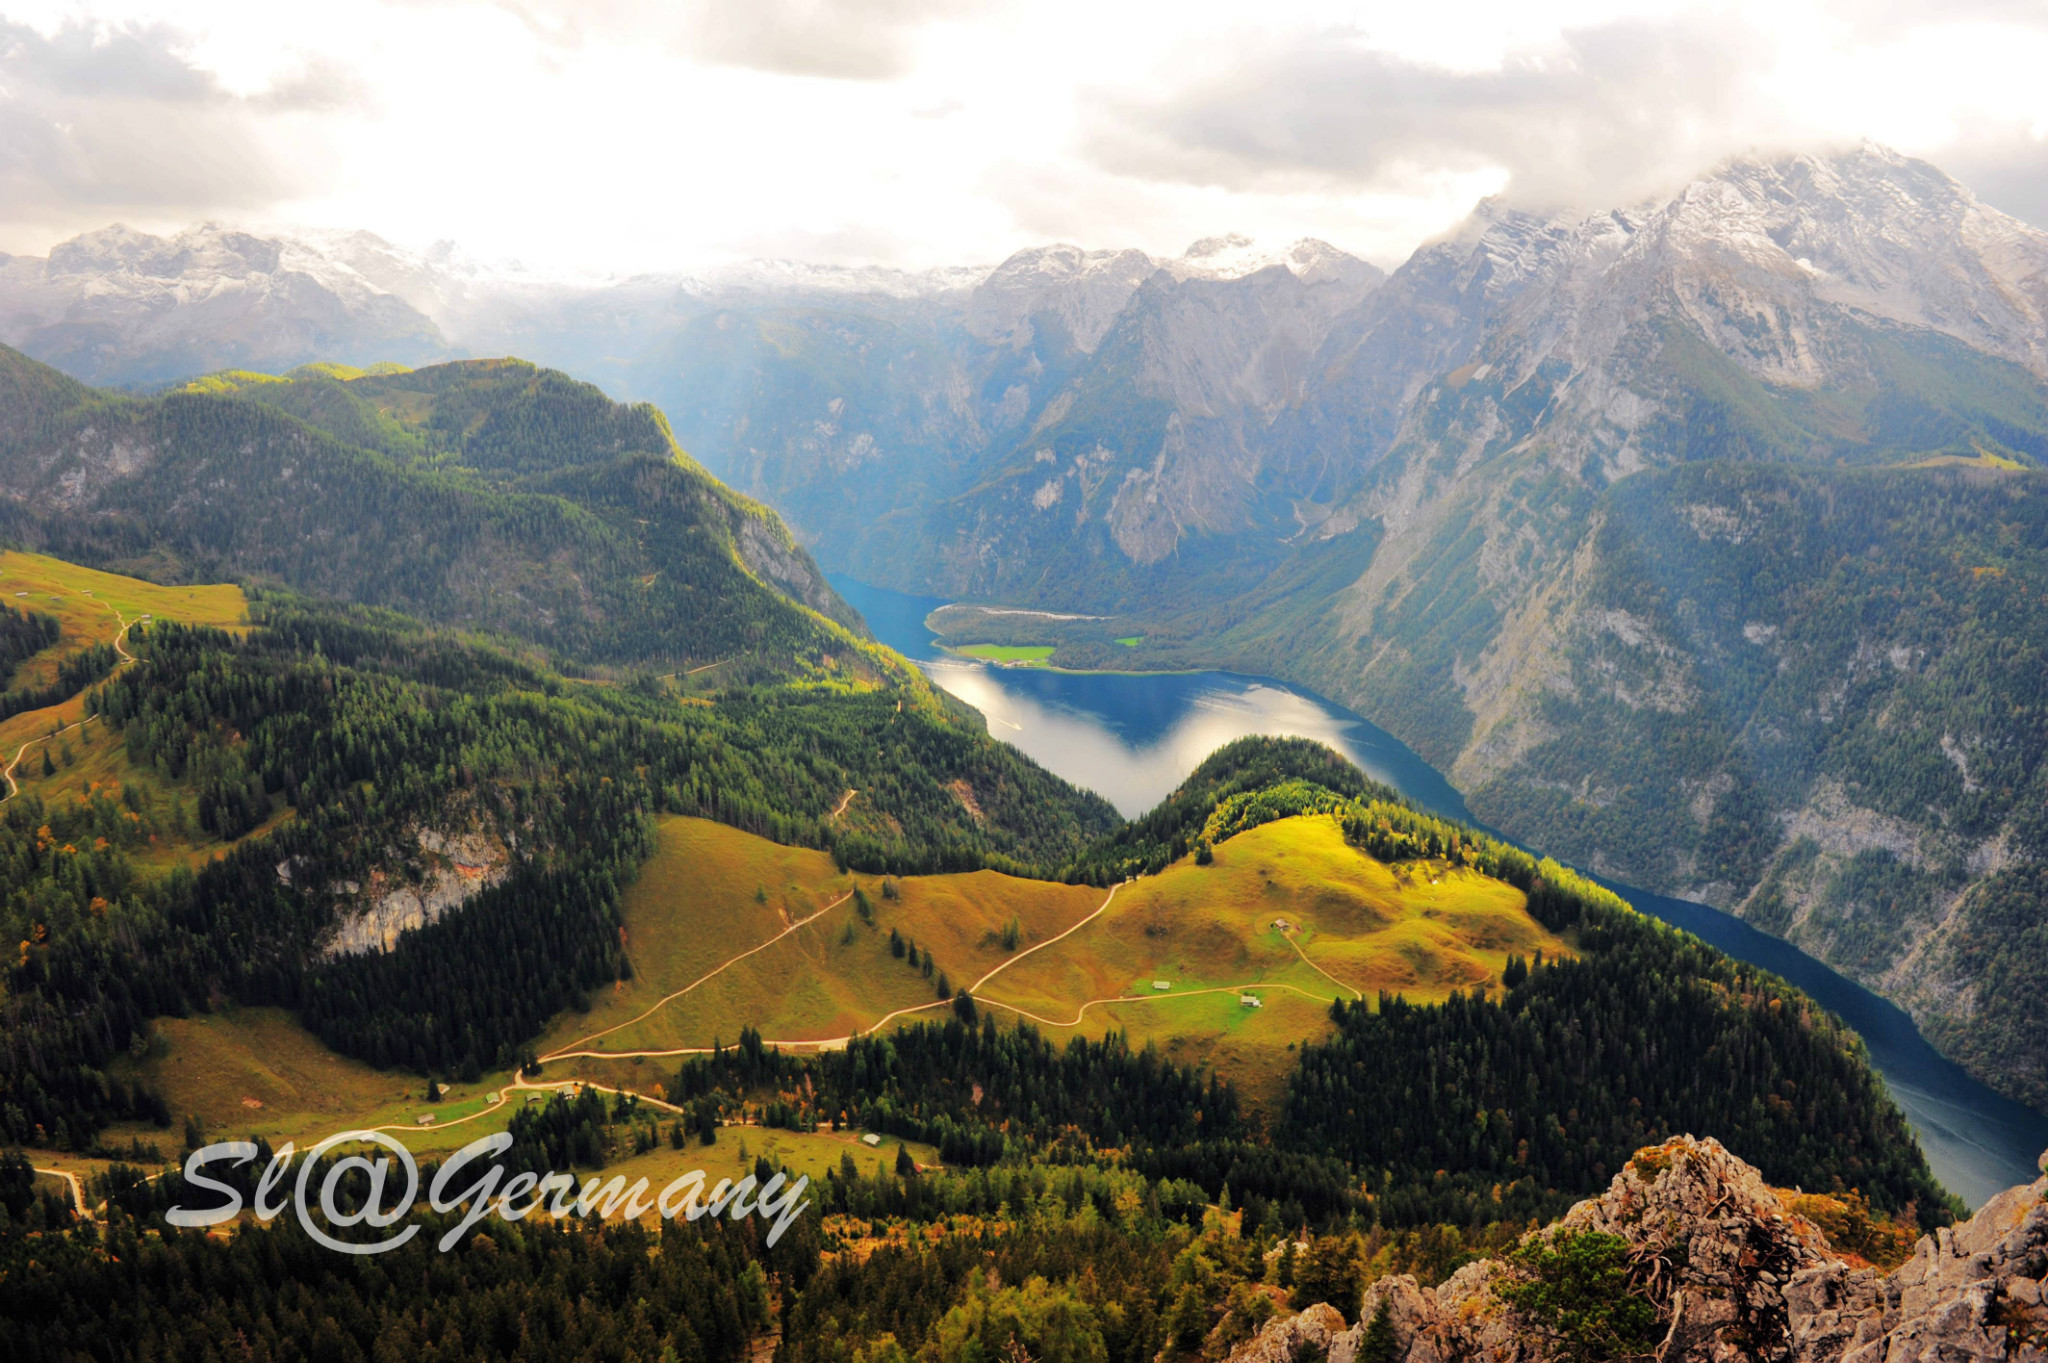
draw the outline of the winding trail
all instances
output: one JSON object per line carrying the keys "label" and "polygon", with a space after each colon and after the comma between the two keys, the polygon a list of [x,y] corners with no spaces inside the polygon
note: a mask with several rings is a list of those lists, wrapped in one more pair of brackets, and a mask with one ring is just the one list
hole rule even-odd
{"label": "winding trail", "polygon": [[1238,985],[1210,987],[1176,992],[1113,996],[1090,1000],[1081,1005],[1073,1019],[1065,1021],[1046,1018],[1015,1005],[991,998],[976,997],[977,1004],[1002,1008],[1047,1026],[1062,1027],[1078,1026],[1090,1008],[1110,1004],[1162,1002],[1177,998],[1188,998],[1217,993],[1247,993],[1259,990],[1285,990],[1322,1004],[1331,1004],[1334,1000],[1317,995],[1291,984],[1256,981]]}
{"label": "winding trail", "polygon": [[[684,1047],[627,1051],[598,1051],[575,1048],[637,1023],[741,960],[757,953],[838,906],[852,896],[851,892],[753,948],[726,961],[690,985],[667,996],[635,1018],[569,1043],[563,1048],[538,1057],[540,1063],[577,1058],[600,1059],[661,1058],[713,1054],[712,1047]],[[900,1017],[951,1005],[951,1000],[937,999],[930,1002],[898,1009],[856,1032],[837,1037],[820,1039],[763,1039],[763,1044],[785,1049],[837,1050],[846,1047],[854,1038],[875,1032]],[[997,974],[1037,951],[1053,945],[1092,922],[1108,908],[1125,881],[1113,886],[1098,908],[1056,936],[1024,950],[998,964],[961,992],[972,994]]]}
{"label": "winding trail", "polygon": [[[578,1052],[568,1049],[583,1045],[644,1020],[678,998],[682,997],[739,962],[773,945],[842,904],[854,894],[850,891],[811,915],[792,923],[781,932],[752,948],[725,961],[692,983],[662,998],[641,1014],[604,1030],[575,1039],[560,1050],[538,1057],[540,1062],[582,1054],[628,1054],[632,1053]],[[641,1054],[667,1054],[672,1052],[650,1053]]]}
{"label": "winding trail", "polygon": [[1001,963],[974,982],[966,991],[971,994],[977,991],[991,978],[1037,951],[1053,945],[1085,926],[1107,910],[1117,893],[1128,880],[1113,885],[1105,899],[1096,910],[1056,936],[1023,951]]}
{"label": "winding trail", "polygon": [[0,771],[8,783],[8,793],[0,798],[0,803],[4,803],[19,794],[20,788],[14,773],[18,765],[29,749],[49,742],[75,729],[81,729],[98,717],[90,716],[23,743],[5,769]]}
{"label": "winding trail", "polygon": [[857,789],[848,789],[839,804],[827,817],[827,821],[835,820],[841,816],[849,805],[852,799],[859,793]]}
{"label": "winding trail", "polygon": [[[47,743],[74,729],[81,729],[99,716],[88,716],[52,732],[24,742],[0,773],[9,788],[5,796],[0,796],[0,803],[4,803],[19,794],[20,786],[14,772],[30,748]],[[119,658],[114,671],[132,664],[137,660],[127,651],[123,642],[132,624],[116,607],[95,597],[90,598],[109,610],[120,623],[120,628],[111,640]],[[56,705],[66,704],[72,697],[67,697]]]}
{"label": "winding trail", "polygon": [[1292,933],[1282,933],[1303,962],[1343,989],[1350,991],[1361,1001],[1365,998],[1363,991],[1339,979],[1307,957]]}
{"label": "winding trail", "polygon": [[[951,999],[936,1000],[896,1010],[860,1031],[837,1037],[820,1039],[784,1039],[764,1038],[761,1044],[782,1049],[812,1049],[821,1051],[842,1049],[857,1037],[872,1033],[897,1018],[911,1014],[951,1006]],[[714,1054],[713,1047],[681,1047],[668,1049],[615,1052],[581,1050],[557,1052],[541,1058],[542,1064],[553,1060],[579,1058],[602,1059],[657,1058]]]}

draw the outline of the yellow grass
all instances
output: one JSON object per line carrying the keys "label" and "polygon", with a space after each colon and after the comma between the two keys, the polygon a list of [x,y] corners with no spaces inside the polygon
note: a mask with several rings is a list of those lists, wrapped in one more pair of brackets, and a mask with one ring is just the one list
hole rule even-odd
{"label": "yellow grass", "polygon": [[[1103,892],[1018,879],[991,872],[903,879],[897,899],[885,897],[882,877],[841,874],[824,853],[784,847],[707,820],[674,817],[660,823],[657,851],[626,895],[627,944],[635,978],[598,1000],[589,1015],[566,1015],[548,1031],[539,1052],[669,1050],[735,1042],[741,1026],[752,1026],[774,1042],[806,1042],[840,1038],[870,1028],[890,1012],[938,1004],[934,982],[891,954],[888,943],[892,927],[932,958],[957,989],[1003,961],[1002,931],[1015,918],[1021,948],[1055,935],[1093,910]],[[858,882],[875,914],[872,925],[861,922],[851,891]],[[705,979],[720,964],[756,946],[762,949]]]}
{"label": "yellow grass", "polygon": [[[781,846],[703,819],[667,818],[658,826],[658,850],[626,897],[627,945],[636,978],[583,1013],[558,1018],[537,1050],[602,1052],[546,1059],[543,1083],[585,1080],[657,1098],[681,1057],[623,1055],[731,1043],[747,1025],[780,1042],[821,1041],[868,1029],[895,1010],[934,1001],[933,987],[886,947],[890,927],[932,952],[957,989],[994,972],[975,994],[998,1017],[1025,1017],[1054,1037],[1120,1030],[1182,1062],[1214,1067],[1262,1107],[1277,1101],[1300,1045],[1326,1034],[1330,999],[1394,992],[1422,1002],[1498,982],[1508,954],[1570,956],[1571,947],[1532,920],[1514,888],[1439,862],[1384,866],[1347,845],[1331,816],[1307,816],[1258,827],[1217,846],[1211,867],[1187,861],[1120,888],[1104,908],[1104,891],[981,873],[901,879],[896,898],[884,897],[880,878],[842,874],[823,853]],[[391,1125],[419,1153],[444,1152],[499,1128],[526,1099],[506,1073],[452,1089],[433,1109],[436,1125],[420,1130],[423,1081],[336,1057],[279,1011],[246,1009],[160,1023],[160,1055],[116,1069],[157,1086],[177,1114],[197,1113],[210,1130],[309,1143],[346,1127]],[[628,1163],[678,1171],[737,1157],[742,1130],[751,1153],[819,1173],[849,1148],[863,1164],[894,1154],[852,1145],[855,1132],[795,1136],[734,1127],[713,1150],[658,1151]],[[860,923],[850,893],[857,883],[869,894],[876,922]],[[1019,933],[1015,952],[1001,941],[1013,920]],[[944,1016],[937,1007],[907,1018]]]}
{"label": "yellow grass", "polygon": [[[1031,1018],[1055,1033],[1096,1035],[1119,1027],[1183,1060],[1209,1062],[1260,1097],[1276,1093],[1297,1045],[1326,1031],[1328,1001],[1338,997],[1375,1001],[1382,990],[1425,1003],[1499,980],[1509,954],[1570,955],[1569,946],[1528,917],[1525,896],[1508,885],[1442,863],[1381,864],[1346,844],[1332,816],[1287,819],[1248,831],[1218,846],[1211,867],[1184,860],[1160,875],[1125,886],[1106,913],[1058,945],[1003,972],[977,994],[982,1003]],[[1263,1007],[1245,1007],[1239,992],[1256,995]]]}
{"label": "yellow grass", "polygon": [[121,630],[123,620],[133,626],[146,614],[158,620],[232,628],[247,624],[247,601],[240,587],[233,585],[165,586],[67,563],[44,555],[8,551],[0,552],[0,603],[56,617],[63,632],[57,645],[22,666],[13,685],[41,684],[53,679],[59,661],[94,643],[111,641]]}
{"label": "yellow grass", "polygon": [[[549,1071],[638,1088],[634,1073],[665,1078],[674,1056],[624,1058],[633,1051],[674,1051],[733,1042],[744,1025],[781,1044],[830,1041],[870,1028],[892,1012],[935,1002],[931,985],[886,949],[891,927],[932,953],[956,990],[995,972],[975,994],[1000,1016],[1023,1018],[1058,1036],[1122,1030],[1185,1062],[1211,1064],[1262,1100],[1276,1097],[1298,1046],[1325,1033],[1333,997],[1375,999],[1383,989],[1425,1003],[1498,981],[1509,953],[1569,956],[1570,946],[1530,919],[1522,893],[1465,869],[1432,862],[1387,867],[1345,844],[1333,817],[1314,816],[1271,823],[1223,843],[1208,868],[1187,861],[1121,888],[1102,914],[1062,938],[1103,906],[1104,892],[983,873],[903,878],[892,901],[875,877],[840,874],[824,854],[782,847],[702,819],[670,818],[661,825],[659,850],[627,897],[628,942],[636,977],[583,1014],[557,1020],[540,1053],[600,1052],[551,1060]],[[857,883],[868,893],[876,922],[862,925],[848,894]],[[1003,928],[1014,919],[1020,934],[1015,954],[1002,947]],[[899,1021],[944,1016],[928,1006]],[[1245,1007],[1239,993],[1256,994],[1262,1007]]]}

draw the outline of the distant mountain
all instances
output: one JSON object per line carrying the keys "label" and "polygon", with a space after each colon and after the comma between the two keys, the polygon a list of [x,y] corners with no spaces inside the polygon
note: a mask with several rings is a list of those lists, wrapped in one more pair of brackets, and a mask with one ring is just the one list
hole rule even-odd
{"label": "distant mountain", "polygon": [[[1622,877],[1732,907],[1907,1005],[1939,1043],[2011,1092],[2048,1106],[2048,861],[2039,695],[2048,379],[2048,236],[1986,207],[1936,168],[1869,145],[1835,153],[1731,161],[1660,201],[1584,216],[1538,216],[1492,201],[1388,275],[1321,242],[1272,249],[1229,236],[1200,241],[1179,258],[1046,245],[982,271],[901,272],[757,264],[706,276],[574,282],[489,271],[444,248],[415,257],[360,234],[295,245],[427,318],[453,346],[525,353],[667,410],[680,443],[735,486],[778,507],[821,562],[885,586],[1110,617],[1067,625],[965,614],[981,628],[1036,632],[1073,665],[1236,665],[1310,684],[1387,726],[1452,775],[1487,821]],[[0,275],[0,314],[15,315],[13,264]]]}
{"label": "distant mountain", "polygon": [[73,559],[176,581],[236,578],[382,606],[538,644],[564,663],[673,668],[727,664],[724,681],[867,656],[867,665],[894,669],[773,512],[725,488],[679,451],[658,411],[615,404],[593,387],[519,361],[478,361],[366,374],[329,365],[280,378],[235,370],[144,400],[94,390],[0,347],[0,475],[10,536]]}
{"label": "distant mountain", "polygon": [[61,243],[45,258],[0,256],[0,340],[92,383],[147,385],[227,367],[279,370],[319,358],[363,365],[379,360],[415,363],[446,356],[450,349],[429,317],[328,254],[298,242],[260,237],[212,224],[163,239],[117,225]]}

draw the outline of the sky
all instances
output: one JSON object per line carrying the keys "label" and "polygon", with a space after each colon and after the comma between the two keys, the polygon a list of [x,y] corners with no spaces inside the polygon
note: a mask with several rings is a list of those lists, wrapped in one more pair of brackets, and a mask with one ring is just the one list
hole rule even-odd
{"label": "sky", "polygon": [[1055,240],[1176,255],[1196,238],[1234,231],[1277,243],[1314,235],[1390,267],[1494,193],[1527,208],[1600,210],[1668,192],[1730,155],[1820,150],[1869,138],[1934,161],[2004,210],[2048,227],[2048,0],[1781,0],[1705,5],[1536,0],[1465,4],[1064,0],[221,0],[153,4],[0,0],[0,250],[26,254],[115,220],[156,232],[212,220],[254,227],[365,228],[413,249],[450,239],[475,256],[557,273],[612,274],[696,268],[750,256],[905,267],[990,263],[1021,247]]}

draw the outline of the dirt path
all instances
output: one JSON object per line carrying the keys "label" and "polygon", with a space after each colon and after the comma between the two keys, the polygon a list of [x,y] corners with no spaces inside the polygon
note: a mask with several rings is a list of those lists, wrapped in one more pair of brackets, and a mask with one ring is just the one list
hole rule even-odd
{"label": "dirt path", "polygon": [[[88,716],[48,734],[24,742],[0,773],[4,777],[8,787],[6,795],[0,797],[0,803],[4,803],[19,794],[20,787],[14,773],[29,749],[49,742],[74,729],[81,729],[99,716]],[[136,659],[126,649],[123,641],[131,626],[121,612],[110,604],[93,599],[114,614],[121,626],[111,641],[119,658],[114,671],[134,663]],[[52,709],[67,703],[75,697],[67,697],[55,705],[43,708]],[[32,715],[37,711],[23,712]]]}
{"label": "dirt path", "polygon": [[1285,990],[1322,1004],[1328,1004],[1334,1001],[1289,984],[1261,981],[1229,986],[1220,986],[1174,992],[1106,997],[1090,1000],[1081,1005],[1073,1019],[1066,1021],[1046,1018],[1014,1005],[996,999],[977,997],[977,1004],[1004,1009],[1047,1026],[1068,1027],[1078,1026],[1089,1009],[1101,1005],[1157,1002],[1217,993],[1248,993],[1261,990]]}
{"label": "dirt path", "polygon": [[[897,1018],[911,1014],[951,1006],[951,1000],[937,999],[930,1002],[896,1010],[860,1031],[837,1037],[820,1039],[784,1039],[764,1038],[761,1044],[787,1050],[810,1049],[821,1051],[843,1049],[856,1037],[872,1033]],[[659,1058],[714,1054],[713,1047],[682,1047],[668,1049],[613,1052],[583,1050],[558,1052],[542,1058],[543,1063],[551,1060],[581,1058],[604,1059]]]}
{"label": "dirt path", "polygon": [[1033,953],[1055,944],[1083,927],[1107,910],[1120,888],[1128,882],[1121,882],[1111,887],[1108,895],[1096,910],[1058,935],[1023,951],[999,964],[971,985],[966,992],[975,993],[991,978]]}
{"label": "dirt path", "polygon": [[4,803],[19,794],[19,784],[14,772],[27,751],[36,746],[48,743],[75,729],[81,729],[98,717],[89,716],[52,732],[27,741],[22,744],[0,775],[4,775],[9,788],[6,796],[0,796],[0,803]]}
{"label": "dirt path", "polygon": [[575,1039],[562,1049],[539,1057],[540,1062],[577,1055],[598,1054],[623,1054],[627,1053],[578,1052],[568,1049],[591,1042],[646,1019],[676,999],[681,998],[735,964],[773,945],[797,930],[821,917],[853,896],[853,890],[849,891],[812,915],[791,923],[779,933],[756,946],[725,961],[692,983],[662,998],[641,1014],[607,1029]]}
{"label": "dirt path", "polygon": [[435,1133],[505,1111],[510,1100],[504,1095],[513,1091],[564,1092],[586,1087],[610,1094],[630,1093],[637,1101],[683,1116],[686,1109],[640,1092],[609,1087],[582,1080],[529,1081],[524,1075],[515,1074],[510,1082],[501,1090],[490,1095],[486,1106],[473,1113],[447,1121],[423,1125],[416,1123],[393,1123],[362,1129],[374,1131],[403,1131],[421,1133]]}
{"label": "dirt path", "polygon": [[827,821],[836,820],[842,815],[852,800],[859,792],[854,789],[848,789],[836,808],[827,817]]}
{"label": "dirt path", "polygon": [[34,1172],[58,1177],[64,1180],[69,1186],[74,1206],[81,1217],[91,1216],[85,1203],[82,1184],[77,1175],[65,1170],[32,1166]]}
{"label": "dirt path", "polygon": [[[573,1042],[569,1046],[539,1057],[541,1062],[577,1058],[606,1059],[659,1058],[712,1054],[713,1047],[685,1047],[617,1052],[571,1049],[641,1021],[674,999],[686,994],[733,964],[760,951],[851,897],[850,893],[756,947],[725,962],[694,983],[666,997],[638,1017]],[[799,1040],[765,1039],[763,1044],[785,1049],[841,1050],[856,1037],[873,1033],[900,1017],[950,1006],[950,1000],[935,1000],[896,1010],[859,1031],[834,1038]],[[1071,935],[1106,911],[1124,882],[1112,887],[1098,908],[1053,938],[1029,948],[1001,962],[962,992],[971,993],[1010,965]]]}
{"label": "dirt path", "polygon": [[1283,933],[1283,935],[1303,962],[1338,986],[1351,992],[1361,1001],[1365,998],[1364,992],[1339,979],[1307,957],[1292,933]]}

